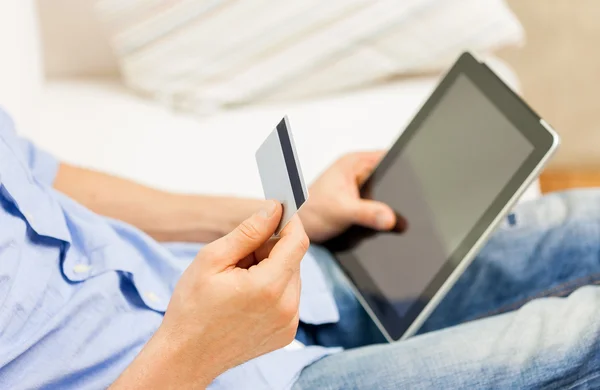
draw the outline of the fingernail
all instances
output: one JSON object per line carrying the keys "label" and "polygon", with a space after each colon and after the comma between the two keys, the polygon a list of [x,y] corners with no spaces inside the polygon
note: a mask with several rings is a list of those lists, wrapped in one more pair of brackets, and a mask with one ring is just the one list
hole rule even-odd
{"label": "fingernail", "polygon": [[265,203],[259,211],[257,214],[263,218],[269,218],[275,213],[276,209],[276,202],[271,200]]}
{"label": "fingernail", "polygon": [[376,216],[376,224],[378,229],[382,230],[386,230],[391,228],[394,222],[393,219],[392,215],[388,212],[383,211],[379,211]]}

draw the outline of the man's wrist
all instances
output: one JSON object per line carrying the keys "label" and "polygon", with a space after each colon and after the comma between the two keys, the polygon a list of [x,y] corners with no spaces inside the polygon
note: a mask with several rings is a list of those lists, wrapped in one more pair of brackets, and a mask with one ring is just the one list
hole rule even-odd
{"label": "man's wrist", "polygon": [[[143,348],[135,359],[111,387],[112,390],[123,389],[153,389],[176,388],[205,388],[224,370],[218,362],[217,357],[207,350],[205,356],[211,356],[210,360],[203,361],[186,352],[186,341],[172,332],[167,332],[161,327]],[[200,341],[196,341],[194,347],[198,348]]]}
{"label": "man's wrist", "polygon": [[315,231],[314,226],[318,224],[319,219],[319,215],[313,209],[309,203],[310,198],[304,206],[297,212],[301,220],[306,233],[308,236],[311,242],[319,243],[319,238]]}

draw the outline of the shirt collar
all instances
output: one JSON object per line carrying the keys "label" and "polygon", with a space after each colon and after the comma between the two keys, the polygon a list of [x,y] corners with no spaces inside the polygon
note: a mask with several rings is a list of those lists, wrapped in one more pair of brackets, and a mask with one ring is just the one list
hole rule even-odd
{"label": "shirt collar", "polygon": [[12,201],[31,227],[37,234],[57,239],[66,242],[70,242],[70,235],[62,208],[53,195],[51,189],[41,185],[35,179],[21,153],[19,153],[18,139],[14,131],[14,125],[8,116],[0,108],[0,184],[2,188],[2,193]]}

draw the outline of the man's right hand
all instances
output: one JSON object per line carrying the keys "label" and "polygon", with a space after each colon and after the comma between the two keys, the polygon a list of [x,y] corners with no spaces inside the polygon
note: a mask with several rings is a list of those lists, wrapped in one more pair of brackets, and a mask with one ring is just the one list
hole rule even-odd
{"label": "man's right hand", "polygon": [[295,216],[285,228],[278,239],[271,238],[281,218],[282,206],[274,201],[268,201],[263,208],[245,221],[229,234],[204,247],[182,276],[175,289],[162,324],[152,339],[114,385],[114,388],[149,385],[153,388],[195,388],[205,386],[221,373],[246,361],[285,346],[293,341],[297,329],[300,291],[300,262],[308,248],[309,242],[299,217]]}

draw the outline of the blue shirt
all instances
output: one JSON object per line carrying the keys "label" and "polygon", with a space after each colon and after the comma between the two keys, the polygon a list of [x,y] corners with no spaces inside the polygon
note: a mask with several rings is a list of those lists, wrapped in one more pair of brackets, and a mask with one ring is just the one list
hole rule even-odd
{"label": "blue shirt", "polygon": [[[160,324],[174,287],[183,271],[196,254],[200,245],[183,244],[161,245],[137,229],[122,222],[97,215],[51,188],[59,163],[52,157],[16,135],[10,118],[0,109],[0,388],[52,388],[95,389],[108,387],[131,362]],[[290,387],[304,366],[336,350],[314,346],[296,350],[279,350],[248,362],[223,374],[211,384],[211,388],[281,389]],[[311,254],[317,249],[312,248],[300,267],[303,284],[299,317],[304,323],[317,324],[336,322],[339,318],[338,310],[318,266]]]}

